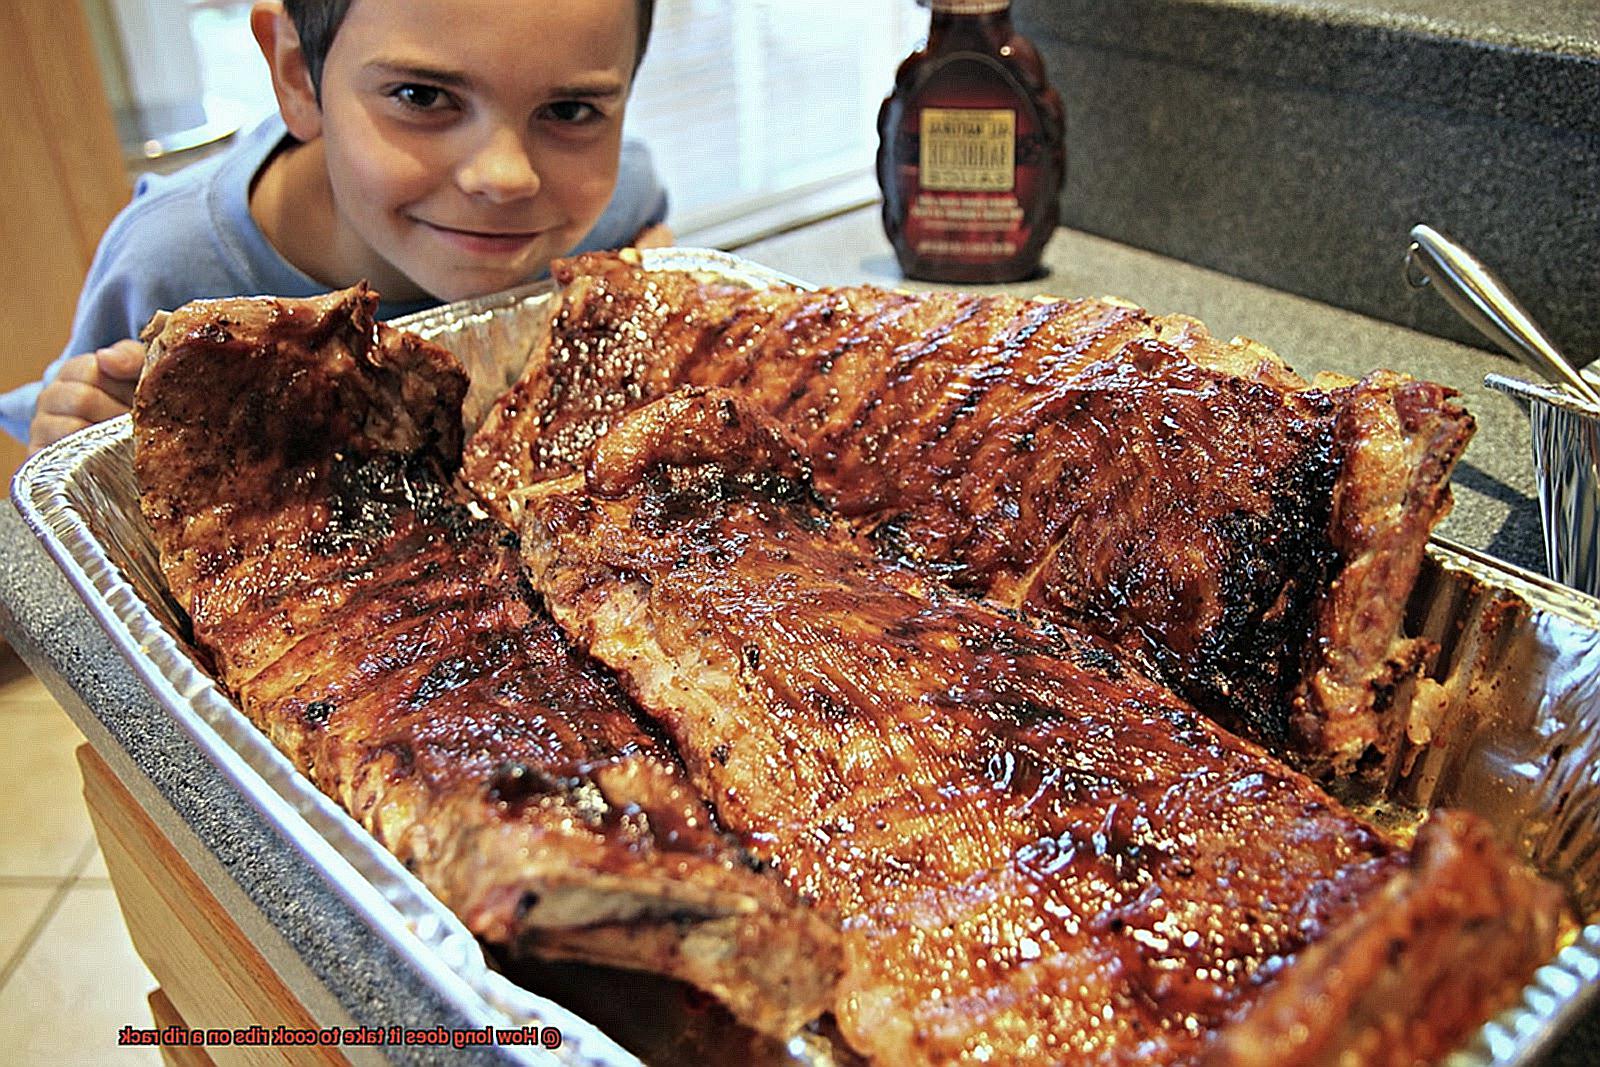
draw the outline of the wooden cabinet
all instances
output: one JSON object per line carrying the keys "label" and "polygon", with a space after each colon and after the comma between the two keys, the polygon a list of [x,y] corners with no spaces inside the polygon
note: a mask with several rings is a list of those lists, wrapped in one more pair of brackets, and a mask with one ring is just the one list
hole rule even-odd
{"label": "wooden cabinet", "polygon": [[[128,199],[130,191],[118,138],[95,59],[87,21],[80,3],[55,0],[8,0],[0,6],[0,40],[7,41],[7,61],[0,64],[0,92],[11,105],[0,110],[0,191],[0,322],[5,330],[4,356],[0,356],[0,391],[33,380],[66,344],[80,287],[104,228]],[[26,449],[0,433],[0,470],[8,482]]]}
{"label": "wooden cabinet", "polygon": [[[216,897],[93,749],[85,744],[77,750],[85,800],[133,944],[161,987],[150,998],[154,1028],[237,1030],[250,1028],[310,1030],[336,1024],[313,1016],[234,921]],[[161,1050],[169,1064],[197,1067],[212,1063],[279,1067],[287,1063],[337,1065],[349,1062],[336,1047],[251,1045],[232,1046],[171,1046]]]}

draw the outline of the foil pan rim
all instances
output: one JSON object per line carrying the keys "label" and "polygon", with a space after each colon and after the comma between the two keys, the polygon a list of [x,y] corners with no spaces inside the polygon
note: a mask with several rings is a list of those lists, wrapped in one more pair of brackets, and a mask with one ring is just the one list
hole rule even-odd
{"label": "foil pan rim", "polygon": [[[668,248],[639,250],[642,264],[647,270],[677,269],[713,274],[722,279],[741,283],[753,288],[776,285],[812,290],[817,286],[784,273],[760,265],[731,253],[716,249],[680,246]],[[450,303],[388,320],[388,325],[427,336],[457,323],[492,314],[554,293],[558,287],[552,279],[547,278],[485,296]]]}
{"label": "foil pan rim", "polygon": [[1536,609],[1555,612],[1576,623],[1600,631],[1600,599],[1575,588],[1453,540],[1435,535],[1430,538],[1427,548],[1429,556],[1442,560],[1479,578],[1503,586],[1525,599]]}

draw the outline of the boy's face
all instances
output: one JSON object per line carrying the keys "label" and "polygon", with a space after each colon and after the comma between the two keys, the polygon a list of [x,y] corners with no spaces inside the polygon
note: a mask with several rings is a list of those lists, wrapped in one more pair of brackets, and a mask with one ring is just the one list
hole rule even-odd
{"label": "boy's face", "polygon": [[354,0],[327,53],[321,88],[321,136],[335,205],[335,242],[342,265],[371,279],[388,300],[431,296],[456,301],[528,281],[581,239],[603,212],[615,184],[624,110],[636,51],[635,0]]}

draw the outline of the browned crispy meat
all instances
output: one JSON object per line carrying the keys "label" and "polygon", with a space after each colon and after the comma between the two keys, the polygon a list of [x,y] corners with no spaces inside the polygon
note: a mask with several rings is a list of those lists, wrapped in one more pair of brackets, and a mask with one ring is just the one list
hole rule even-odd
{"label": "browned crispy meat", "polygon": [[522,542],[529,575],[556,619],[668,729],[693,777],[728,825],[745,833],[800,891],[839,912],[846,946],[835,1016],[847,1040],[880,1063],[1178,1063],[1209,1054],[1233,1063],[1269,1048],[1277,1064],[1323,1062],[1332,1051],[1447,1049],[1551,950],[1561,901],[1555,888],[1515,869],[1472,816],[1436,816],[1411,852],[1363,823],[1300,774],[1208,721],[1167,691],[1128,669],[1102,640],[1043,627],[949,592],[911,567],[886,561],[815,502],[801,445],[732,393],[684,389],[627,417],[597,444],[586,471],[526,491]]}
{"label": "browned crispy meat", "polygon": [[681,272],[642,272],[624,256],[583,256],[556,269],[567,286],[547,341],[468,445],[463,473],[488,507],[510,520],[512,489],[575,470],[596,438],[624,411],[682,384],[730,386],[779,419],[808,446],[819,491],[886,554],[916,561],[954,585],[1100,633],[1223,722],[1315,767],[1345,772],[1371,751],[1388,752],[1405,723],[1385,707],[1398,682],[1418,669],[1425,649],[1400,636],[1401,612],[1431,527],[1449,507],[1448,475],[1473,426],[1447,389],[1381,372],[1361,381],[1313,389],[1259,344],[1216,341],[1198,323],[1104,301],[1039,301],[945,293],[910,295],[874,289],[734,291]]}
{"label": "browned crispy meat", "polygon": [[742,1020],[767,1033],[785,1036],[821,1012],[831,996],[838,951],[832,925],[805,908],[719,827],[671,750],[639,717],[609,675],[572,649],[521,581],[513,533],[472,513],[446,489],[458,457],[464,374],[444,350],[373,323],[376,295],[361,287],[312,301],[232,300],[192,304],[151,325],[150,360],[135,401],[135,470],[171,589],[240,706],[304,772],[394,853],[484,940],[518,950],[657,971],[694,983],[725,1001]]}
{"label": "browned crispy meat", "polygon": [[1463,1037],[1511,999],[1516,985],[1550,957],[1560,913],[1553,887],[1519,865],[1509,864],[1484,822],[1457,812],[1439,811],[1416,839],[1408,871],[1390,880],[1358,914],[1311,947],[1265,991],[1244,1021],[1224,1032],[1205,1057],[1207,1067],[1271,1067],[1360,1064],[1364,1067],[1404,1067],[1441,1060],[1456,1048]]}

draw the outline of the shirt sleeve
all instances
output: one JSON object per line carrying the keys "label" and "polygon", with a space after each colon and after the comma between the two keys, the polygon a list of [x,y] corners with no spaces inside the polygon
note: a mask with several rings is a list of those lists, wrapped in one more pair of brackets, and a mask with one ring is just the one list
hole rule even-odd
{"label": "shirt sleeve", "polygon": [[42,389],[42,382],[36,381],[16,388],[0,395],[0,429],[24,444],[29,441],[29,429],[39,394]]}
{"label": "shirt sleeve", "polygon": [[570,254],[613,249],[630,245],[641,230],[665,221],[668,210],[668,195],[656,172],[648,147],[641,141],[625,139],[621,149],[617,182],[611,201],[596,225]]}

